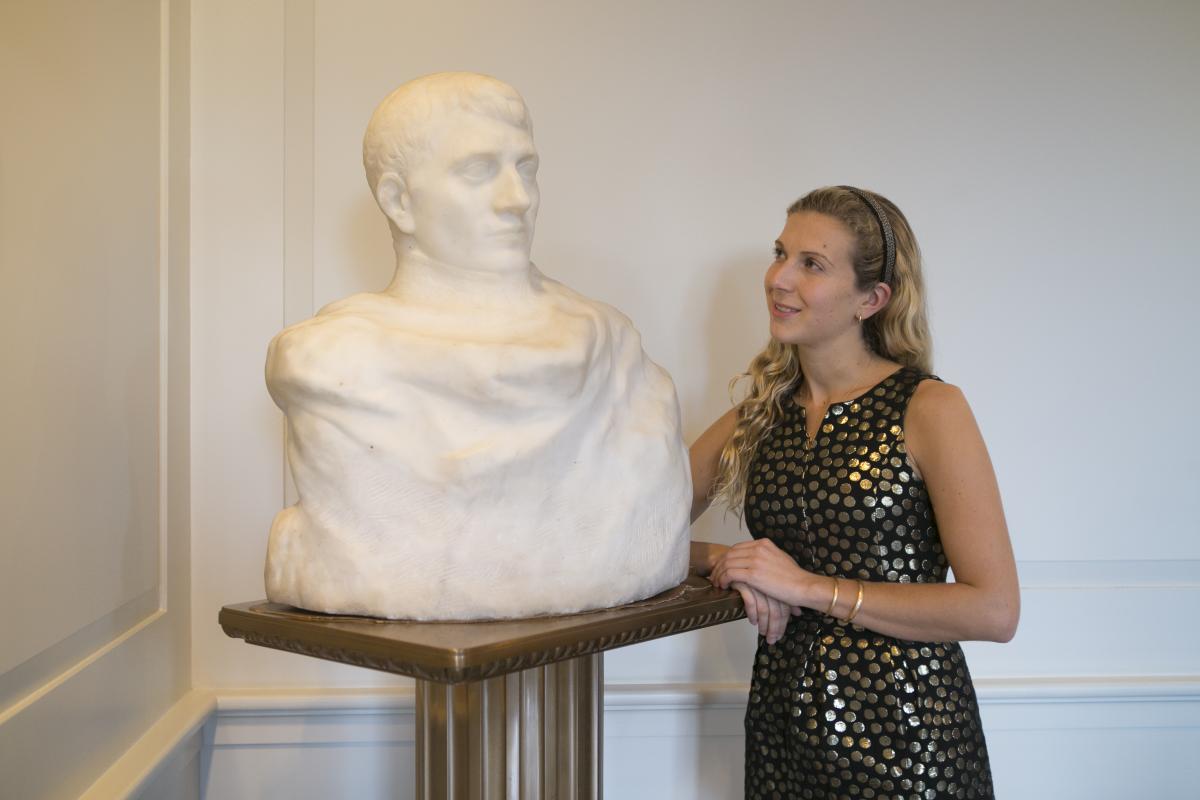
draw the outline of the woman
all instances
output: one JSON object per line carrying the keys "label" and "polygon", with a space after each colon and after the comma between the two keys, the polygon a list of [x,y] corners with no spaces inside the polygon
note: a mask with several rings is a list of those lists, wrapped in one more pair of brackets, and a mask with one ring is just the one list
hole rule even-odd
{"label": "woman", "polygon": [[694,482],[693,520],[716,498],[743,512],[753,540],[731,547],[696,544],[692,562],[717,585],[741,591],[749,619],[761,630],[746,718],[746,797],[757,798],[992,798],[992,779],[976,699],[958,640],[1011,640],[1019,614],[1018,582],[998,489],[983,439],[960,389],[932,378],[919,249],[906,219],[896,206],[881,196],[849,186],[816,189],[791,206],[764,281],[772,341],[750,364],[748,396],[704,433],[690,449]]}

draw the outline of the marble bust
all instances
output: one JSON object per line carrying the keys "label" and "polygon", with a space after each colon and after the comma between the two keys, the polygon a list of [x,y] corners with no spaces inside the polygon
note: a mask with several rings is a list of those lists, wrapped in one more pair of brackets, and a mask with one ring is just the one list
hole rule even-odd
{"label": "marble bust", "polygon": [[270,395],[287,416],[289,458],[300,501],[278,513],[271,528],[265,573],[268,599],[315,611],[425,620],[461,620],[534,616],[613,606],[649,596],[677,584],[687,575],[690,475],[673,382],[643,351],[638,334],[626,316],[543,275],[529,260],[539,200],[536,154],[528,109],[517,91],[492,77],[443,72],[403,84],[375,109],[364,139],[363,158],[371,191],[389,221],[396,257],[395,277],[386,289],[339,300],[277,335],[268,348],[266,375]]}

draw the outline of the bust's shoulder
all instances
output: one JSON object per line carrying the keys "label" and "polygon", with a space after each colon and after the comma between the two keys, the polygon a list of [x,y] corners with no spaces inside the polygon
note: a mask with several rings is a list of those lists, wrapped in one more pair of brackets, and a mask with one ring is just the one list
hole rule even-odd
{"label": "bust's shoulder", "polygon": [[378,316],[394,309],[397,301],[383,294],[372,292],[361,292],[328,303],[317,311],[312,320],[320,320],[331,323],[345,322],[352,324],[371,321]]}
{"label": "bust's shoulder", "polygon": [[364,293],[339,300],[324,306],[312,317],[289,326],[275,336],[268,347],[267,364],[268,376],[282,377],[300,372],[324,372],[344,361],[347,356],[377,338],[381,328],[380,317],[384,309],[378,299]]}
{"label": "bust's shoulder", "polygon": [[302,345],[316,339],[370,329],[380,324],[380,318],[387,310],[386,300],[370,293],[361,293],[334,301],[320,308],[314,316],[289,326],[275,337],[276,341],[293,345]]}
{"label": "bust's shoulder", "polygon": [[542,275],[543,288],[560,309],[569,313],[586,314],[605,324],[616,331],[629,331],[636,332],[630,318],[608,303],[586,296],[562,283]]}

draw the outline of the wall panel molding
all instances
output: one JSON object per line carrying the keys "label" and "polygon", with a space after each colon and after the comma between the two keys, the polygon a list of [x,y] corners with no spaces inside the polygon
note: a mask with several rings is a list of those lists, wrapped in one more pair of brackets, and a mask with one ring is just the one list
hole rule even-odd
{"label": "wall panel molding", "polygon": [[1018,561],[1018,567],[1022,588],[1033,589],[1155,588],[1176,588],[1200,589],[1200,560],[1190,559],[1164,560],[1106,560],[1040,560]]}
{"label": "wall panel molding", "polygon": [[[1183,706],[1193,705],[1194,724],[1200,727],[1200,675],[1143,675],[1135,676],[1091,676],[1052,678],[984,678],[975,680],[980,706],[1072,704],[1110,705],[1166,702]],[[380,717],[415,715],[413,687],[354,690],[230,690],[214,692],[217,722],[251,721],[257,725],[294,717],[375,720]],[[651,714],[657,711],[744,710],[749,686],[744,684],[612,684],[605,686],[605,714],[614,716]],[[272,736],[281,729],[270,726],[261,728],[241,727],[238,733],[230,733],[230,728],[216,734],[214,746],[279,744]],[[306,732],[304,741],[328,744],[345,740],[337,727],[329,727],[330,740]],[[403,734],[397,729],[397,741],[411,741],[403,738]],[[607,727],[604,734],[611,735],[614,731]]]}
{"label": "wall panel molding", "polygon": [[315,54],[315,0],[288,0],[284,10],[284,110],[283,131],[284,153],[283,190],[283,325],[290,325],[308,318],[314,313],[313,272],[314,268],[313,235],[314,218]]}
{"label": "wall panel molding", "polygon": [[[283,131],[284,153],[283,185],[283,288],[282,328],[312,317],[314,311],[314,179],[316,15],[315,0],[288,0],[284,8],[284,42]],[[292,480],[286,456],[286,427],[284,433],[283,506],[295,504],[299,498]]]}
{"label": "wall panel molding", "polygon": [[152,624],[163,614],[159,591],[156,587],[50,647],[10,670],[0,675],[0,725],[76,674],[126,641],[139,631]]}

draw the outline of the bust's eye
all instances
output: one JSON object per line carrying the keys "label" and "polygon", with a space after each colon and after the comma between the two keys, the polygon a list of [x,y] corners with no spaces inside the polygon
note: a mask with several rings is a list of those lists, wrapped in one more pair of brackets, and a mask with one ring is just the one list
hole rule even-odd
{"label": "bust's eye", "polygon": [[536,176],[539,165],[538,159],[535,157],[521,160],[517,165],[518,171],[525,180],[533,180]]}
{"label": "bust's eye", "polygon": [[468,160],[459,166],[457,170],[458,174],[464,178],[471,181],[483,181],[493,176],[497,170],[494,162],[488,159],[477,158]]}

